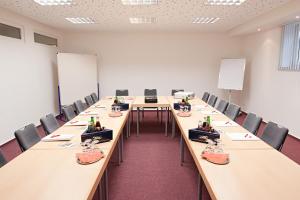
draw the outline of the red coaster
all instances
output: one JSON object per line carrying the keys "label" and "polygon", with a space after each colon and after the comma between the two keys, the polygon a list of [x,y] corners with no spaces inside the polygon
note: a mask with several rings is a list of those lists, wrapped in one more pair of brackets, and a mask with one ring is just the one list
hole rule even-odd
{"label": "red coaster", "polygon": [[215,164],[224,165],[229,163],[229,154],[223,153],[215,153],[203,152],[202,154],[202,158],[205,159],[210,162]]}
{"label": "red coaster", "polygon": [[79,153],[76,154],[77,161],[79,164],[86,165],[94,163],[98,161],[103,158],[104,158],[104,154],[98,150],[98,151],[96,150],[94,151]]}
{"label": "red coaster", "polygon": [[179,112],[178,111],[177,116],[182,117],[189,117],[193,114],[190,112]]}
{"label": "red coaster", "polygon": [[113,112],[109,113],[109,116],[112,117],[121,117],[122,115],[122,113],[120,112]]}

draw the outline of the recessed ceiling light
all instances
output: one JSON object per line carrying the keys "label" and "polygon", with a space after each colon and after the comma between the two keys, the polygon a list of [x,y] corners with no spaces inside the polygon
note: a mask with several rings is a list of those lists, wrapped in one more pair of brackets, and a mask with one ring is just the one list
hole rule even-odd
{"label": "recessed ceiling light", "polygon": [[261,28],[258,28],[257,31],[260,32],[261,30]]}
{"label": "recessed ceiling light", "polygon": [[296,19],[299,19],[300,17],[300,16],[296,16]]}
{"label": "recessed ceiling light", "polygon": [[122,0],[122,4],[125,5],[133,5],[131,6],[140,5],[157,5],[159,0]]}
{"label": "recessed ceiling light", "polygon": [[33,0],[37,3],[44,6],[54,6],[58,5],[56,6],[61,5],[70,5],[74,4],[73,0]]}
{"label": "recessed ceiling light", "polygon": [[207,24],[211,23],[212,24],[216,22],[221,18],[218,17],[197,17],[193,18],[193,19],[192,23],[197,24]]}
{"label": "recessed ceiling light", "polygon": [[227,6],[232,5],[240,5],[247,0],[206,0],[205,4],[208,5],[221,5],[225,6],[229,5]]}
{"label": "recessed ceiling light", "polygon": [[78,24],[94,24],[95,22],[95,20],[91,18],[87,17],[71,17],[69,18],[64,18],[67,20],[71,22],[71,23]]}
{"label": "recessed ceiling light", "polygon": [[156,21],[158,20],[154,17],[130,17],[129,20],[131,24],[150,24],[158,22]]}

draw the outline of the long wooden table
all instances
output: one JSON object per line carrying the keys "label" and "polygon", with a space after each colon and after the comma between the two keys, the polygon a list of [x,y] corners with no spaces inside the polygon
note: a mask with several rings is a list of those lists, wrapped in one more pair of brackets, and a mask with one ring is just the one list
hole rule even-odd
{"label": "long wooden table", "polygon": [[[118,145],[118,163],[122,158],[122,145],[123,137],[121,137],[127,120],[129,118],[130,110],[122,112],[124,116],[116,118],[112,118],[107,115],[111,109],[112,99],[104,99],[95,104],[105,107],[104,109],[92,106],[86,111],[95,111],[99,114],[102,125],[109,129],[113,129],[113,140],[109,142],[96,145],[105,153],[105,158],[91,165],[79,165],[76,161],[75,154],[82,151],[80,135],[87,127],[68,126],[64,125],[52,134],[74,134],[74,138],[70,141],[75,145],[69,148],[64,148],[60,146],[63,142],[39,142],[31,148],[17,157],[6,165],[0,169],[0,199],[7,200],[25,199],[36,200],[63,200],[70,199],[75,200],[92,199],[95,192],[101,184],[99,184],[103,175],[105,174],[105,197],[108,198],[107,179],[106,168],[116,146]],[[91,116],[86,114],[76,116],[75,120],[89,120]],[[127,123],[127,131],[128,131],[130,123]],[[129,101],[130,107],[133,101]]]}
{"label": "long wooden table", "polygon": [[139,115],[141,107],[142,108],[161,108],[165,108],[166,117],[165,118],[165,134],[167,137],[168,131],[168,116],[167,118],[169,107],[170,107],[170,103],[167,97],[163,96],[157,96],[157,103],[145,103],[145,96],[136,96],[134,101],[132,105],[132,107],[137,109],[137,136],[139,136],[140,130],[140,115]]}
{"label": "long wooden table", "polygon": [[[228,127],[214,127],[221,132],[221,140],[224,150],[230,154],[230,163],[226,165],[215,165],[201,158],[201,152],[205,149],[206,144],[195,142],[188,139],[188,130],[192,128],[196,128],[199,120],[203,120],[206,115],[201,113],[201,111],[194,109],[198,105],[206,106],[203,110],[216,110],[205,103],[201,100],[197,99],[191,100],[192,108],[192,116],[185,118],[177,116],[178,111],[172,108],[174,118],[173,122],[177,121],[181,134],[181,160],[183,163],[183,147],[185,143],[188,148],[199,171],[199,200],[202,196],[202,184],[204,183],[212,199],[233,200],[245,200],[262,199],[266,200],[287,199],[300,199],[300,192],[299,188],[300,182],[300,169],[299,165],[261,140],[255,141],[233,141],[228,137],[226,133],[231,132],[238,132],[252,134],[240,126]],[[224,115],[220,113],[211,115],[212,121],[232,121]],[[170,104],[178,101],[172,97],[168,97]],[[172,129],[173,134],[174,136],[174,127]]]}

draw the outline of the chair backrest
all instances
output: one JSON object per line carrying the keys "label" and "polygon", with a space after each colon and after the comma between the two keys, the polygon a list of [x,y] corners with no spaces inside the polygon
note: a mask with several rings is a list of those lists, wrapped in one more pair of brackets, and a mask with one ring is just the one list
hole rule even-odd
{"label": "chair backrest", "polygon": [[239,114],[240,112],[240,107],[234,104],[229,104],[225,112],[223,113],[232,120],[235,121],[235,120]]}
{"label": "chair backrest", "polygon": [[97,93],[92,93],[91,96],[92,98],[94,103],[98,102],[99,100],[99,99],[96,94]]}
{"label": "chair backrest", "polygon": [[203,95],[202,100],[207,103],[208,100],[210,95],[208,92],[205,92]]}
{"label": "chair backrest", "polygon": [[82,101],[80,100],[78,100],[74,102],[74,106],[77,114],[78,114],[84,111],[85,109],[85,107]]}
{"label": "chair backrest", "polygon": [[85,97],[85,101],[87,105],[87,106],[91,106],[95,103],[94,102],[91,96],[87,96]]}
{"label": "chair backrest", "polygon": [[144,92],[144,96],[157,96],[157,90],[155,89],[145,89]]}
{"label": "chair backrest", "polygon": [[248,113],[248,114],[245,120],[244,121],[242,126],[250,132],[255,135],[257,134],[257,131],[262,121],[262,118],[252,113]]}
{"label": "chair backrest", "polygon": [[174,96],[176,92],[184,92],[184,89],[172,89],[171,94],[173,96]]}
{"label": "chair backrest", "polygon": [[41,118],[40,121],[42,125],[44,130],[45,130],[46,135],[50,134],[59,128],[60,126],[58,122],[54,116],[53,114],[50,114],[46,115],[47,116]]}
{"label": "chair backrest", "polygon": [[268,123],[265,128],[261,137],[261,139],[270,145],[274,148],[278,150],[281,150],[282,147],[287,135],[289,131],[287,128],[278,126],[276,123],[272,122],[268,122]]}
{"label": "chair backrest", "polygon": [[129,93],[128,89],[124,89],[120,90],[122,89],[117,89],[116,92],[116,96],[128,96],[129,94]]}
{"label": "chair backrest", "polygon": [[76,117],[76,112],[75,114],[74,107],[71,105],[65,107],[63,107],[62,110],[63,113],[66,119],[66,120],[70,121],[71,120],[75,117]]}
{"label": "chair backrest", "polygon": [[34,124],[30,124],[18,130],[14,133],[20,147],[22,151],[25,151],[40,141],[41,139]]}
{"label": "chair backrest", "polygon": [[7,162],[1,151],[0,152],[0,168],[6,164]]}
{"label": "chair backrest", "polygon": [[217,97],[214,95],[210,95],[209,99],[207,103],[211,106],[214,107],[217,101],[218,97]]}
{"label": "chair backrest", "polygon": [[224,113],[227,108],[229,103],[228,102],[224,100],[220,100],[216,108],[216,109],[222,113]]}

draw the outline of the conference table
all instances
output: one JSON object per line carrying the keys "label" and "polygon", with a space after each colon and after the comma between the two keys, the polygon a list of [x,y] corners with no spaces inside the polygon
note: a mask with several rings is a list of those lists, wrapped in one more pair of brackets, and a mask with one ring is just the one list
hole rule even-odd
{"label": "conference table", "polygon": [[92,199],[97,190],[104,199],[108,199],[107,170],[107,166],[116,147],[117,147],[117,163],[122,162],[123,135],[123,129],[129,130],[129,125],[128,121],[132,103],[132,100],[124,100],[130,104],[130,109],[126,111],[122,111],[123,115],[117,118],[108,117],[108,114],[111,110],[111,106],[113,102],[113,98],[107,98],[101,100],[77,116],[71,121],[88,121],[91,116],[99,116],[101,125],[105,127],[113,130],[113,140],[105,143],[98,144],[97,147],[103,151],[105,157],[96,163],[88,165],[81,165],[76,162],[76,153],[82,152],[81,139],[80,135],[86,130],[86,126],[69,126],[66,124],[51,134],[73,134],[74,136],[71,142],[73,146],[67,147],[63,147],[64,142],[45,142],[41,141],[11,161],[0,169],[0,199],[14,200],[18,199],[43,200],[63,200],[70,199],[75,200]]}
{"label": "conference table", "polygon": [[[299,165],[261,140],[249,141],[234,141],[227,135],[231,133],[239,133],[243,135],[248,134],[253,135],[221,113],[198,98],[189,101],[192,106],[191,117],[179,117],[177,114],[179,111],[172,108],[173,117],[172,124],[172,137],[175,137],[175,120],[179,127],[181,135],[180,149],[181,165],[184,161],[184,144],[188,147],[199,172],[199,179],[198,198],[202,199],[202,188],[204,183],[212,199],[233,200],[238,200],[269,199],[273,200],[280,199],[300,199],[300,169]],[[213,127],[221,133],[221,145],[226,153],[229,153],[230,161],[228,165],[219,165],[213,164],[205,160],[201,157],[201,153],[207,145],[202,143],[191,141],[188,137],[188,130],[197,127],[199,120],[203,120],[209,114],[212,120]],[[226,122],[230,122],[231,126],[219,126],[218,121]],[[172,97],[168,97],[170,104],[179,101]]]}
{"label": "conference table", "polygon": [[[136,108],[137,112],[137,136],[139,136],[140,130],[140,110],[146,108],[165,108],[166,117],[165,118],[165,134],[167,137],[168,131],[168,111],[170,107],[170,103],[167,97],[163,96],[157,96],[157,103],[145,103],[145,96],[136,96],[134,101],[132,104],[132,108]],[[163,117],[162,115],[161,118]]]}
{"label": "conference table", "polygon": [[[130,103],[130,110],[122,111],[123,115],[117,118],[108,117],[113,100],[112,96],[104,98],[76,117],[74,120],[88,120],[95,112],[99,116],[102,126],[113,130],[113,140],[96,146],[104,152],[105,157],[96,163],[89,165],[81,165],[76,162],[75,154],[82,151],[80,136],[86,127],[64,125],[52,134],[74,134],[70,147],[62,147],[63,142],[40,142],[20,155],[0,169],[0,191],[1,199],[8,200],[14,199],[51,200],[76,199],[74,200],[92,199],[97,190],[104,199],[108,199],[107,172],[107,165],[113,158],[112,154],[117,149],[117,164],[122,163],[123,151],[123,132],[126,128],[127,137],[130,131],[130,112],[133,108],[150,107],[162,107],[169,108],[172,113],[172,137],[176,136],[174,124],[178,124],[181,141],[180,146],[181,164],[184,164],[184,147],[186,146],[191,154],[199,173],[199,200],[202,196],[202,187],[205,185],[212,199],[232,200],[273,199],[300,199],[300,166],[259,139],[254,141],[234,141],[229,137],[229,133],[251,134],[249,132],[198,98],[190,100],[192,108],[190,117],[178,117],[178,111],[173,108],[173,103],[179,101],[172,97],[166,96],[160,96],[157,104],[144,104],[144,97],[125,98],[125,102]],[[188,139],[188,130],[197,127],[199,121],[209,114],[211,116],[213,125],[221,134],[221,143],[225,152],[229,153],[230,163],[226,165],[215,165],[201,158],[201,152],[205,149],[206,144],[195,142]],[[233,126],[216,126],[221,121],[229,121]]]}

